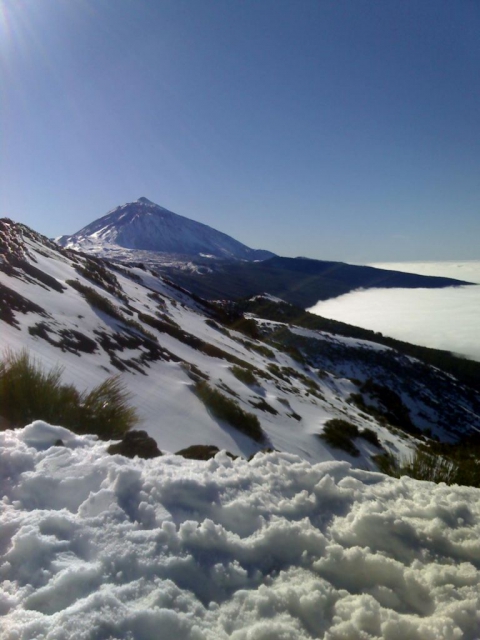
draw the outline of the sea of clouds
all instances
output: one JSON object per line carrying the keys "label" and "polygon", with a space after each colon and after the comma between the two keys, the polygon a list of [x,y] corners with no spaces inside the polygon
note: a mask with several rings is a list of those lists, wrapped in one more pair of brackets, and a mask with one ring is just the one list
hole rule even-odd
{"label": "sea of clouds", "polygon": [[[291,454],[273,453],[233,461],[222,451],[209,462],[189,461],[171,454],[148,461],[107,455],[107,443],[37,421],[23,430],[0,432],[0,479],[2,490],[0,529],[0,635],[7,640],[114,640],[304,640],[317,637],[326,640],[475,640],[480,631],[480,490],[421,482],[405,477],[399,480],[351,468],[348,463],[335,461],[313,465]],[[65,446],[53,446],[60,438]]]}
{"label": "sea of clouds", "polygon": [[322,316],[381,332],[386,335],[412,343],[440,349],[445,349],[466,357],[480,361],[480,261],[459,262],[376,263],[370,266],[427,275],[445,276],[474,283],[478,286],[466,286],[441,289],[372,289],[355,291],[337,298],[317,303],[310,311]]}

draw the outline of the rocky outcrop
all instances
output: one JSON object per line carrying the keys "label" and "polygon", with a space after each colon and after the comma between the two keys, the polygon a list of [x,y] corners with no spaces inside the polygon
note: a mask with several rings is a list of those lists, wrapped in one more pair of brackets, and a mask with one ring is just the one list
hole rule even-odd
{"label": "rocky outcrop", "polygon": [[148,436],[147,432],[142,430],[133,430],[126,433],[120,442],[110,446],[107,451],[112,455],[119,454],[129,458],[140,457],[140,458],[149,459],[163,455],[159,449],[156,442],[152,437]]}

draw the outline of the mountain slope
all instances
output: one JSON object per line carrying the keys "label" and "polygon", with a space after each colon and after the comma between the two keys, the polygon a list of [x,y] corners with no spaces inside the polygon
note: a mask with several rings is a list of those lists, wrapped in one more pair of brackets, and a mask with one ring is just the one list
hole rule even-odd
{"label": "mountain slope", "polygon": [[[4,496],[0,503],[3,559],[0,598],[3,626],[12,638],[94,637],[223,640],[230,638],[362,638],[366,640],[478,638],[479,619],[478,539],[480,528],[479,489],[374,474],[379,454],[406,455],[432,435],[444,440],[461,440],[480,427],[480,394],[451,376],[407,354],[403,344],[391,349],[363,330],[314,318],[269,296],[244,304],[211,304],[144,267],[125,267],[60,247],[23,225],[0,219],[0,347],[27,348],[44,367],[64,366],[64,380],[88,389],[119,371],[143,419],[142,425],[157,441],[164,455],[150,460],[111,455],[109,443],[39,421],[14,431],[4,424],[0,436],[0,480]],[[206,385],[236,406],[246,424],[254,415],[264,435],[263,443],[216,415],[214,407],[201,401]],[[222,450],[211,461],[188,460],[172,453],[191,444],[212,444],[244,457],[233,460]],[[334,425],[342,425],[334,441],[325,437]],[[247,459],[266,445],[278,450]]]}
{"label": "mountain slope", "polygon": [[283,258],[263,250],[253,250],[232,238],[205,225],[176,214],[142,197],[135,202],[122,205],[70,236],[63,236],[55,239],[61,246],[82,251],[95,256],[127,264],[143,264],[166,275],[178,284],[207,299],[231,299],[247,298],[267,292],[292,304],[305,308],[313,305],[319,301],[338,296],[359,288],[434,288],[463,285],[469,283],[448,278],[425,276],[329,261],[324,261],[301,258]]}
{"label": "mountain slope", "polygon": [[[6,220],[0,222],[0,248],[4,259],[0,264],[0,346],[18,349],[26,346],[47,369],[61,363],[66,381],[89,389],[119,371],[143,420],[141,426],[156,439],[162,450],[174,451],[193,444],[210,444],[246,456],[267,445],[314,461],[344,459],[368,469],[376,468],[372,457],[382,451],[407,452],[417,443],[422,431],[432,433],[445,440],[457,440],[480,426],[480,407],[478,394],[448,375],[394,349],[370,341],[322,331],[308,330],[283,322],[243,316],[234,305],[219,306],[208,303],[143,267],[120,267],[59,246],[26,227]],[[321,437],[331,419],[347,420],[359,430],[349,451],[338,449]],[[241,410],[240,429],[219,416],[209,402],[208,395],[226,398]],[[244,416],[252,413],[264,435],[260,438],[243,427],[253,420]],[[361,436],[366,428],[374,432],[369,441]]]}
{"label": "mountain slope", "polygon": [[470,283],[443,277],[425,276],[379,269],[373,267],[352,265],[340,262],[322,261],[303,258],[287,258],[276,256],[261,262],[249,263],[226,263],[217,265],[205,272],[181,270],[170,268],[162,269],[168,276],[197,294],[210,299],[231,299],[246,298],[267,292],[297,306],[305,308],[313,306],[316,302],[341,295],[360,288],[438,288],[465,285]]}
{"label": "mountain slope", "polygon": [[204,256],[218,258],[250,260],[260,260],[273,256],[271,252],[251,249],[233,238],[206,225],[176,214],[142,197],[135,202],[120,206],[85,227],[73,235],[59,237],[57,241],[61,246],[88,251],[108,251],[116,246],[128,249],[169,253],[187,256]]}

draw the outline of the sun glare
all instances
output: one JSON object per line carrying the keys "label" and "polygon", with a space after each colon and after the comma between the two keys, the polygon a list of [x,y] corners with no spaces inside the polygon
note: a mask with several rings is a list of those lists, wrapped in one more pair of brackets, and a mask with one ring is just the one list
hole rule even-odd
{"label": "sun glare", "polygon": [[14,2],[11,0],[0,0],[0,51],[4,65],[17,57],[25,57],[31,55],[39,43],[35,33],[32,6],[20,1]]}
{"label": "sun glare", "polygon": [[0,0],[0,43],[4,44],[3,43],[5,39],[9,33],[10,13],[9,8],[7,5],[6,0]]}

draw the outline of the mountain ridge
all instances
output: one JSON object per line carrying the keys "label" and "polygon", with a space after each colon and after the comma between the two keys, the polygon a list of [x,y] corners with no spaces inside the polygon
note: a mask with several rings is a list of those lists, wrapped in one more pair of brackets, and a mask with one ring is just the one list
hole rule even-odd
{"label": "mountain ridge", "polygon": [[[447,441],[461,439],[480,426],[479,393],[465,384],[468,379],[456,379],[401,350],[403,345],[381,345],[374,335],[332,323],[317,327],[312,321],[295,324],[296,309],[286,310],[283,303],[268,296],[268,314],[257,305],[244,309],[237,302],[211,303],[142,265],[120,265],[59,246],[27,227],[8,220],[0,220],[0,303],[1,345],[15,349],[28,348],[45,367],[63,366],[67,383],[89,388],[104,381],[105,377],[120,373],[144,421],[142,425],[162,449],[173,451],[195,444],[213,445],[247,457],[265,445],[315,461],[343,459],[373,470],[378,449],[359,440],[351,449],[353,456],[327,444],[321,436],[328,421],[337,419],[351,422],[359,433],[373,429],[383,450],[408,454],[427,430]],[[255,426],[249,435],[218,416],[204,403],[218,402],[228,407],[235,405],[236,424]]]}
{"label": "mountain ridge", "polygon": [[252,297],[266,292],[291,304],[304,308],[311,307],[319,301],[345,294],[357,289],[380,288],[438,288],[468,285],[473,283],[443,277],[427,276],[394,271],[367,266],[359,266],[341,262],[316,260],[308,258],[291,258],[275,256],[264,261],[251,263],[241,262],[230,262],[213,265],[208,271],[189,270],[166,266],[162,269],[169,277],[196,294],[209,299],[223,299],[235,300]]}
{"label": "mountain ridge", "polygon": [[69,236],[62,236],[56,239],[61,246],[83,251],[89,254],[126,264],[143,264],[160,272],[173,281],[203,298],[233,300],[255,296],[267,292],[292,304],[305,308],[311,307],[319,301],[339,296],[357,289],[378,288],[434,288],[472,284],[465,281],[393,271],[335,261],[326,261],[303,257],[291,258],[278,256],[269,251],[251,249],[229,236],[208,226],[172,212],[154,203],[144,196],[134,202],[121,205]]}
{"label": "mountain ridge", "polygon": [[[480,394],[461,380],[405,352],[405,344],[385,345],[371,332],[318,318],[266,294],[244,303],[206,301],[143,264],[123,265],[61,247],[24,225],[0,219],[0,345],[14,353],[26,348],[43,371],[63,371],[67,403],[77,389],[91,390],[117,373],[144,422],[140,425],[158,444],[157,458],[144,459],[123,440],[121,450],[101,418],[94,427],[86,411],[79,422],[65,429],[58,410],[39,416],[50,396],[18,384],[14,408],[25,405],[23,423],[1,420],[9,402],[0,403],[0,476],[2,480],[3,618],[12,637],[32,637],[199,638],[311,638],[315,637],[412,638],[478,637],[478,532],[480,525],[478,457],[472,436],[480,431]],[[212,450],[213,459],[184,459],[186,448]],[[407,477],[421,460],[424,483]],[[127,435],[143,439],[145,434],[129,431]]]}

